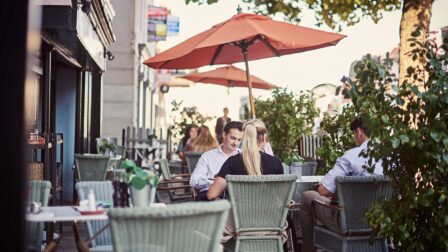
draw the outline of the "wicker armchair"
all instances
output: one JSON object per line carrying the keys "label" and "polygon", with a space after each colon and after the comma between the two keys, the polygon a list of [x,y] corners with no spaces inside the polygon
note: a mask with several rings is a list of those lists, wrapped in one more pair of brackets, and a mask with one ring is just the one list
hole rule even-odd
{"label": "wicker armchair", "polygon": [[[31,181],[30,186],[31,188],[30,193],[28,196],[28,204],[34,201],[39,202],[44,206],[48,206],[49,196],[50,195],[51,183],[48,181]],[[27,234],[28,242],[27,251],[41,251],[43,236],[44,227],[44,223],[38,222],[27,222],[26,226],[27,230]]]}
{"label": "wicker armchair", "polygon": [[203,153],[204,152],[185,152],[185,157],[186,159],[189,172],[190,173],[192,173],[194,170],[196,166],[196,165],[200,158]]}
{"label": "wicker armchair", "polygon": [[116,252],[125,251],[180,251],[187,252],[206,251],[215,252],[221,249],[220,240],[230,205],[226,200],[202,203],[185,203],[170,205],[158,208],[151,207],[147,208],[113,208],[108,213],[112,234],[113,245]]}
{"label": "wicker armchair", "polygon": [[157,162],[159,165],[161,174],[163,175],[163,180],[161,180],[157,188],[158,193],[163,192],[167,192],[169,196],[171,202],[182,201],[192,201],[195,197],[194,190],[192,190],[189,184],[190,176],[192,174],[171,174],[168,161],[166,159],[162,159]]}
{"label": "wicker armchair", "polygon": [[[235,227],[235,251],[283,251],[282,244],[282,235],[288,211],[288,206],[295,188],[297,175],[271,175],[255,176],[233,175],[227,175],[226,180],[228,184],[228,190],[231,202]],[[255,234],[259,232],[270,232],[269,234],[263,235]]]}
{"label": "wicker armchair", "polygon": [[[86,221],[88,234],[90,238],[86,243],[91,245],[90,251],[113,251],[112,245],[112,241],[110,233],[110,228],[106,228],[106,229],[100,232],[99,231],[108,225],[108,221]],[[113,187],[111,181],[81,181],[76,184],[76,189],[80,200],[86,200],[91,188],[93,192],[97,201],[104,201],[113,202]],[[96,236],[94,235],[99,234]]]}
{"label": "wicker armchair", "polygon": [[110,156],[106,155],[86,154],[75,154],[76,173],[79,181],[101,181],[105,180],[110,157]]}
{"label": "wicker armchair", "polygon": [[363,217],[368,208],[375,202],[381,199],[390,198],[392,191],[389,178],[382,176],[344,176],[342,177],[336,177],[336,185],[337,195],[339,200],[338,205],[328,205],[317,200],[313,201],[314,215],[317,219],[330,211],[339,216],[339,227],[333,227],[315,226],[314,231],[314,243],[315,247],[330,251],[387,251],[386,243],[384,238],[378,237],[374,238],[371,244],[369,243],[371,231],[371,227],[364,221]]}

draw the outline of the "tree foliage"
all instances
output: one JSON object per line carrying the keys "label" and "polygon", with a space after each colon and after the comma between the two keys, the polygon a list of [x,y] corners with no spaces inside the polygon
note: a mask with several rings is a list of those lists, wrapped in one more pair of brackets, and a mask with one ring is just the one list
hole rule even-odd
{"label": "tree foliage", "polygon": [[272,146],[275,155],[283,160],[292,154],[292,150],[296,149],[298,138],[303,134],[311,133],[312,128],[314,125],[314,119],[319,115],[319,111],[315,105],[315,101],[310,93],[311,92],[301,92],[299,96],[298,96],[284,88],[276,88],[272,90],[272,97],[266,100],[255,99],[255,105],[257,118],[261,119],[266,125],[268,129],[268,136]]}
{"label": "tree foliage", "polygon": [[186,107],[182,107],[183,101],[178,102],[174,100],[171,104],[173,106],[171,112],[175,115],[171,117],[173,121],[170,129],[174,137],[180,137],[184,133],[187,126],[193,124],[198,126],[202,125],[207,121],[211,119],[202,115],[202,114],[198,112],[196,106]]}
{"label": "tree foliage", "polygon": [[[395,193],[391,200],[377,205],[368,212],[367,219],[372,226],[376,235],[391,237],[392,241],[399,251],[446,251],[448,247],[448,131],[448,57],[447,38],[442,48],[443,53],[438,55],[433,43],[421,44],[418,40],[414,41],[413,56],[415,60],[425,57],[424,65],[418,65],[419,69],[408,68],[407,80],[394,91],[391,87],[393,77],[390,74],[391,61],[387,59],[380,63],[367,56],[355,66],[356,78],[349,92],[356,110],[371,129],[372,139],[369,146],[371,156],[377,159],[382,159],[385,174],[390,176]],[[423,82],[424,84],[420,89],[412,82]],[[422,70],[427,73],[424,79],[420,79]]]}
{"label": "tree foliage", "polygon": [[[249,3],[253,12],[264,15],[275,15],[279,14],[283,16],[285,20],[300,23],[302,8],[308,8],[315,11],[317,25],[326,24],[327,26],[341,30],[343,25],[353,25],[359,22],[363,16],[370,18],[376,23],[382,18],[383,13],[398,10],[401,6],[401,0],[378,0],[374,1],[358,0],[292,0],[286,1],[264,0],[242,0],[246,3]],[[220,0],[185,0],[187,4],[191,2],[195,2],[199,4],[213,4]]]}

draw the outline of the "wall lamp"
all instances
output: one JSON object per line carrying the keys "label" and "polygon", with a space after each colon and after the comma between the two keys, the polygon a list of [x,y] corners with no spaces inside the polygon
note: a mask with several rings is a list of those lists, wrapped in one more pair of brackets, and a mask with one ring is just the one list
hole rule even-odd
{"label": "wall lamp", "polygon": [[106,49],[105,48],[104,54],[104,58],[106,58],[110,61],[114,60],[115,58],[115,57],[112,53],[112,52]]}

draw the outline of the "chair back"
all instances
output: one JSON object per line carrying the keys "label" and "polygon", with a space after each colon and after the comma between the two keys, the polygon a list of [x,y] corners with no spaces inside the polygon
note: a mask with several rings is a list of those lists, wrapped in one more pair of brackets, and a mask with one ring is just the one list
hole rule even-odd
{"label": "chair back", "polygon": [[118,145],[115,148],[115,154],[121,156],[121,159],[126,159],[126,148],[124,146]]}
{"label": "chair back", "polygon": [[[43,207],[48,206],[49,197],[51,188],[51,183],[48,181],[31,181],[30,186],[30,191],[28,197],[28,206],[33,201],[41,203]],[[27,227],[28,249],[33,250],[40,251],[42,244],[44,227],[44,223],[40,222],[27,222],[26,227]]]}
{"label": "chair back", "polygon": [[195,168],[197,163],[199,160],[203,152],[185,152],[184,154],[187,162],[188,170],[189,168],[189,173],[191,173],[193,172]]}
{"label": "chair back", "polygon": [[204,251],[219,251],[220,247],[220,241],[230,205],[226,200],[212,202],[182,203],[165,206],[167,207],[125,208],[113,208],[108,213],[111,228],[114,251],[118,252],[123,251],[183,251],[187,252]]}
{"label": "chair back", "polygon": [[340,220],[341,232],[346,235],[353,235],[371,232],[371,228],[364,220],[364,215],[365,213],[373,203],[381,199],[391,198],[392,190],[389,178],[384,176],[339,176],[335,178],[337,194],[339,199],[339,205],[341,209],[340,214]]}
{"label": "chair back", "polygon": [[226,179],[233,212],[236,233],[248,231],[276,231],[281,232],[284,226],[288,210],[288,206],[295,188],[297,175],[267,175],[259,176],[237,175],[227,175]]}
{"label": "chair back", "polygon": [[172,175],[169,167],[169,163],[168,160],[163,158],[164,159],[160,159],[159,162],[160,171],[163,176],[164,179],[172,179]]}
{"label": "chair back", "polygon": [[316,151],[322,144],[322,137],[313,135],[302,135],[299,139],[299,154],[300,156],[308,159],[317,160],[318,158]]}
{"label": "chair back", "polygon": [[[80,200],[86,200],[88,196],[89,191],[92,190],[95,196],[96,201],[104,201],[113,202],[113,187],[111,181],[81,181],[76,183],[76,189]],[[112,249],[112,241],[110,233],[110,228],[108,228],[100,233],[91,243],[92,247],[103,246],[110,246],[110,249]],[[102,228],[108,224],[108,221],[102,220],[100,221],[87,221],[87,229],[89,237],[91,237],[95,234]]]}
{"label": "chair back", "polygon": [[287,164],[283,163],[282,164],[284,174],[290,174],[289,167]]}
{"label": "chair back", "polygon": [[302,176],[312,176],[316,175],[317,167],[317,162],[313,162],[315,161],[311,162],[304,162],[302,166]]}
{"label": "chair back", "polygon": [[101,181],[105,180],[110,157],[110,156],[106,155],[88,154],[75,154],[75,161],[78,178],[81,181]]}

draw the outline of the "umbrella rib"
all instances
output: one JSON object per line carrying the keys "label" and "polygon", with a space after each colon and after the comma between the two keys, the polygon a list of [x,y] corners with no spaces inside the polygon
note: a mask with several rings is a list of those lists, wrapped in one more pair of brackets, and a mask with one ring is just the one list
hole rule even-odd
{"label": "umbrella rib", "polygon": [[280,56],[280,54],[265,38],[265,36],[261,35],[260,34],[260,39],[265,45],[265,46],[269,48],[273,53],[274,54],[278,57]]}
{"label": "umbrella rib", "polygon": [[172,60],[167,60],[161,64],[158,68],[160,69],[164,67],[162,66],[164,66],[170,62]]}
{"label": "umbrella rib", "polygon": [[214,65],[214,64],[222,49],[224,45],[225,44],[220,44],[214,54],[211,62],[210,65]]}

